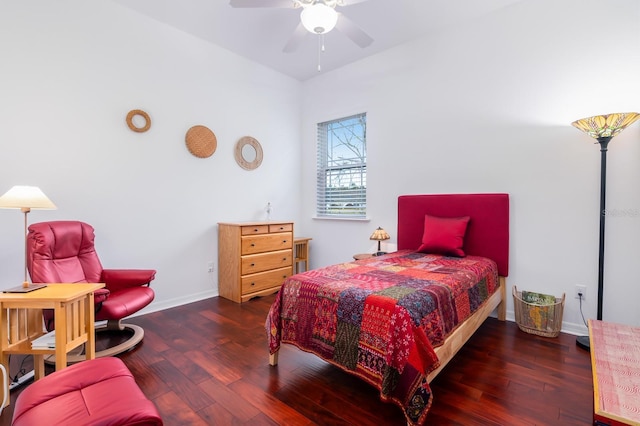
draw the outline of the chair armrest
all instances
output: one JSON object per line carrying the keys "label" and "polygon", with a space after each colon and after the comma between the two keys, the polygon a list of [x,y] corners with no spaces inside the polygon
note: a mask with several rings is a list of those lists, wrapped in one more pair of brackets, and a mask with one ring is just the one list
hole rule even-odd
{"label": "chair armrest", "polygon": [[98,305],[103,302],[107,299],[110,293],[110,291],[106,288],[99,288],[101,289],[97,289],[94,293],[94,301],[95,305]]}
{"label": "chair armrest", "polygon": [[101,280],[105,283],[106,288],[112,291],[116,291],[120,289],[147,285],[155,278],[156,270],[128,269],[103,269]]}

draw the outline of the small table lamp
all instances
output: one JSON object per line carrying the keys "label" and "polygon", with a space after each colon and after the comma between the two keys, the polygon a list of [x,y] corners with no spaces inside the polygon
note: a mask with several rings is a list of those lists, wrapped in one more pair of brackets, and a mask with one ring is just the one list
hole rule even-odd
{"label": "small table lamp", "polygon": [[375,252],[375,256],[379,256],[384,254],[386,253],[381,251],[381,241],[390,239],[390,238],[389,234],[383,229],[384,228],[378,227],[370,237],[370,240],[374,240],[378,241],[378,249],[376,254]]}
{"label": "small table lamp", "polygon": [[21,287],[10,289],[4,291],[21,292],[25,292],[47,286],[42,284],[32,285],[28,282],[27,261],[27,215],[31,209],[57,209],[54,204],[38,187],[28,186],[13,186],[10,190],[0,197],[0,208],[9,208],[20,209],[24,214],[24,281]]}

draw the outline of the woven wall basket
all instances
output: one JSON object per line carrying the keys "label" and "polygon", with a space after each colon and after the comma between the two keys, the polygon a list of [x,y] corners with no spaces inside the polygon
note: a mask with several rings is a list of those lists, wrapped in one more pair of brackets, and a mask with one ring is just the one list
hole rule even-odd
{"label": "woven wall basket", "polygon": [[207,127],[201,125],[197,125],[190,128],[187,132],[185,138],[186,145],[190,153],[195,156],[201,158],[206,158],[211,156],[215,151],[217,147],[217,140],[215,134]]}
{"label": "woven wall basket", "polygon": [[[128,126],[132,131],[140,133],[145,132],[150,128],[151,124],[151,120],[148,114],[142,110],[137,109],[129,111],[126,117],[126,122]],[[144,121],[144,125],[140,127],[135,124],[133,120],[137,116],[141,117]]]}

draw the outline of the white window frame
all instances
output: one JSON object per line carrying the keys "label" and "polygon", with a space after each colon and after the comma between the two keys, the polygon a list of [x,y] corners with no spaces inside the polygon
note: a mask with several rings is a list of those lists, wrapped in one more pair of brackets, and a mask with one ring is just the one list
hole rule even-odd
{"label": "white window frame", "polygon": [[362,113],[317,124],[317,161],[316,214],[318,218],[361,219],[366,219],[366,176],[367,172],[366,137],[366,113]]}

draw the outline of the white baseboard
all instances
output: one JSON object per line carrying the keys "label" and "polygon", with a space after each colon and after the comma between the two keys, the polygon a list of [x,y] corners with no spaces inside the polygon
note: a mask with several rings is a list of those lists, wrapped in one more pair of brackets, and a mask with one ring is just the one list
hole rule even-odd
{"label": "white baseboard", "polygon": [[204,292],[189,295],[168,300],[161,303],[153,303],[136,313],[127,318],[132,318],[136,316],[147,314],[191,303],[218,296],[219,294],[216,287],[216,290],[208,290]]}

